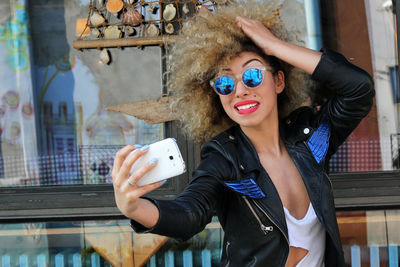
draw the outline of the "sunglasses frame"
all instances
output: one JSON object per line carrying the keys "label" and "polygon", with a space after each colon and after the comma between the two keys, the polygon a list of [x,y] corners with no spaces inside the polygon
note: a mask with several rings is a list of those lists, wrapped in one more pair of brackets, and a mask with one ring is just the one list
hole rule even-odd
{"label": "sunglasses frame", "polygon": [[[210,85],[218,95],[225,96],[232,94],[236,89],[236,87],[238,83],[239,78],[239,76],[244,86],[249,89],[253,89],[256,88],[262,84],[264,80],[264,72],[267,71],[271,71],[273,70],[269,67],[262,65],[264,66],[258,67],[253,67],[243,70],[242,73],[236,76],[230,75],[224,75],[218,76],[211,80],[210,81]],[[262,72],[262,79],[259,85],[252,87],[247,86],[243,81],[243,76],[246,71],[253,69],[256,69]],[[219,93],[217,89],[215,87],[215,82],[222,77],[231,77],[234,82],[234,89],[228,94],[223,94]]]}

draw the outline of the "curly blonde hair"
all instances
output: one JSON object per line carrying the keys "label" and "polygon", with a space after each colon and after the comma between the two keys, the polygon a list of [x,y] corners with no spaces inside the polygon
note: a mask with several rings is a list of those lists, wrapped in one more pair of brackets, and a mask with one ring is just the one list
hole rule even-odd
{"label": "curly blonde hair", "polygon": [[[279,7],[275,7],[266,1],[244,0],[240,0],[224,5],[219,5],[215,12],[202,11],[198,14],[184,23],[181,32],[180,37],[169,50],[170,54],[167,60],[168,68],[168,80],[167,85],[169,89],[175,96],[175,100],[170,104],[174,113],[178,114],[183,130],[196,141],[202,143],[235,123],[224,112],[218,96],[213,90],[209,82],[216,74],[222,62],[226,62],[244,51],[258,52],[266,61],[271,64],[272,57],[266,55],[252,43],[250,39],[236,26],[235,19],[238,15],[261,21],[274,35],[283,40],[291,42],[288,31],[283,27],[279,12]],[[303,88],[308,88],[306,75],[283,62],[279,62],[279,70],[284,70],[286,83],[285,93],[278,98],[279,113],[281,117],[287,115],[294,107],[298,106],[308,98],[308,92]]]}

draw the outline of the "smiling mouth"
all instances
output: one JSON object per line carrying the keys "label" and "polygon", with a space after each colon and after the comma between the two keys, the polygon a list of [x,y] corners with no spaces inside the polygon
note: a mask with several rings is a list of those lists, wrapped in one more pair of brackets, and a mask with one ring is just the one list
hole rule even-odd
{"label": "smiling mouth", "polygon": [[259,105],[259,103],[251,103],[253,104],[250,104],[239,106],[234,107],[239,111],[252,108]]}
{"label": "smiling mouth", "polygon": [[236,104],[234,107],[237,113],[241,115],[250,114],[254,112],[260,107],[260,103],[256,101],[243,101],[243,102]]}

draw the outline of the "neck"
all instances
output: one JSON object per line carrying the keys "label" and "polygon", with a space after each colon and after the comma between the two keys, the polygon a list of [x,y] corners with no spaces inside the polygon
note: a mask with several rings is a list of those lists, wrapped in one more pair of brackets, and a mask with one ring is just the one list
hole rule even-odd
{"label": "neck", "polygon": [[241,126],[242,130],[250,140],[255,148],[258,154],[268,154],[272,156],[280,156],[282,153],[283,142],[281,140],[279,130],[279,123],[278,116],[274,116],[274,118],[265,121],[262,124],[255,127],[249,127]]}

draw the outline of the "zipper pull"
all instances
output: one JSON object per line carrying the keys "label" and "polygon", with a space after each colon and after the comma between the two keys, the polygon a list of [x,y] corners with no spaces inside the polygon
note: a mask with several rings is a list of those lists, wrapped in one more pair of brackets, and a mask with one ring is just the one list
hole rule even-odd
{"label": "zipper pull", "polygon": [[273,226],[268,226],[268,227],[264,225],[261,224],[261,230],[266,234],[268,234],[268,232],[272,232],[273,230]]}

